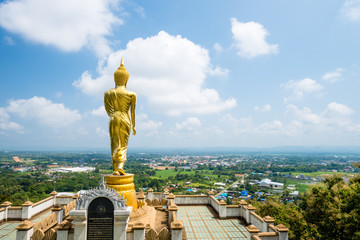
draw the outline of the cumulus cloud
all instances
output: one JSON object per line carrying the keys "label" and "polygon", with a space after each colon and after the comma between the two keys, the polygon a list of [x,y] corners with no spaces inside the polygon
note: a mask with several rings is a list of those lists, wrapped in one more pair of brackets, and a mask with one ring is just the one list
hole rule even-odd
{"label": "cumulus cloud", "polygon": [[274,54],[278,53],[278,44],[270,44],[266,42],[266,37],[269,33],[262,24],[255,22],[239,22],[236,18],[232,18],[231,21],[232,28],[231,29],[233,36],[235,46],[238,50],[237,54],[242,57],[249,58],[253,58],[258,56],[270,54]]}
{"label": "cumulus cloud", "polygon": [[216,52],[220,52],[224,49],[222,47],[219,43],[215,43],[213,47],[214,48]]}
{"label": "cumulus cloud", "polygon": [[268,112],[272,110],[270,109],[272,109],[270,104],[266,104],[262,107],[256,106],[254,108],[255,111],[265,112]]}
{"label": "cumulus cloud", "polygon": [[104,130],[102,127],[96,127],[96,133],[101,137],[108,137],[109,135],[108,131]]}
{"label": "cumulus cloud", "polygon": [[104,106],[100,106],[99,108],[95,109],[94,108],[91,112],[92,115],[100,117],[106,117],[107,115],[106,111]]}
{"label": "cumulus cloud", "polygon": [[313,124],[320,124],[322,121],[321,116],[315,115],[317,114],[312,113],[311,109],[307,107],[305,107],[301,110],[302,109],[298,109],[298,107],[292,104],[291,104],[287,106],[287,112],[290,113],[295,113],[295,115],[297,118],[297,120],[299,120],[302,122]]}
{"label": "cumulus cloud", "polygon": [[77,121],[81,119],[81,115],[79,114],[77,110],[72,110],[66,107],[61,103],[54,103],[46,98],[34,96],[33,98],[27,99],[10,100],[9,105],[5,110],[8,112],[15,114],[23,118],[28,119],[35,119],[41,123],[41,124],[50,126],[54,128],[61,128],[66,127]]}
{"label": "cumulus cloud", "polygon": [[254,127],[253,132],[257,133],[258,134],[277,134],[283,129],[283,125],[281,121],[277,120],[275,120],[271,122],[266,122],[262,123],[255,128]]}
{"label": "cumulus cloud", "polygon": [[137,115],[136,116],[136,126],[137,134],[142,134],[144,131],[146,136],[151,136],[157,134],[158,134],[159,129],[162,125],[162,122],[149,119],[147,114],[142,113]]}
{"label": "cumulus cloud", "polygon": [[293,91],[293,95],[289,98],[291,99],[298,100],[303,98],[304,94],[319,93],[323,88],[323,86],[318,83],[318,82],[314,80],[309,78],[304,78],[306,79],[298,80],[291,80],[286,83],[280,85],[285,89]]}
{"label": "cumulus cloud", "polygon": [[343,70],[342,68],[338,68],[334,71],[332,71],[327,73],[323,75],[322,79],[331,83],[333,83],[341,79]]}
{"label": "cumulus cloud", "polygon": [[339,116],[349,116],[353,114],[354,112],[354,110],[347,106],[343,104],[341,104],[334,102],[332,102],[328,104],[326,111],[329,114]]}
{"label": "cumulus cloud", "polygon": [[353,22],[360,22],[360,0],[346,0],[343,5],[342,9],[341,10],[341,15],[346,19]]}
{"label": "cumulus cloud", "polygon": [[198,118],[194,117],[190,117],[180,123],[176,123],[176,127],[178,130],[193,131],[197,131],[200,126],[201,126],[201,122]]}
{"label": "cumulus cloud", "polygon": [[199,114],[208,113],[215,113],[227,110],[236,106],[236,100],[232,98],[225,100],[221,99],[216,90],[203,87],[207,76],[226,74],[226,70],[211,65],[208,50],[203,48],[189,40],[180,36],[173,36],[161,30],[157,35],[145,39],[141,38],[134,39],[127,44],[126,49],[111,53],[105,61],[100,63],[98,77],[94,77],[88,72],[84,72],[80,78],[72,84],[86,94],[92,95],[101,96],[105,90],[114,87],[113,76],[114,71],[118,68],[122,55],[125,61],[125,66],[130,74],[130,78],[128,84],[128,89],[135,91],[138,95],[146,98],[151,106],[168,115],[179,115],[185,113],[195,113]]}
{"label": "cumulus cloud", "polygon": [[5,130],[10,130],[15,131],[21,133],[22,133],[23,128],[24,127],[19,124],[15,122],[10,121],[10,117],[4,108],[0,108],[0,129]]}
{"label": "cumulus cloud", "polygon": [[230,138],[243,137],[244,139],[261,136],[284,137],[299,137],[302,135],[311,136],[334,135],[343,134],[347,135],[350,134],[352,135],[360,133],[360,124],[356,122],[351,118],[355,111],[346,105],[335,102],[330,102],[322,111],[314,112],[311,108],[307,107],[300,108],[293,104],[287,105],[286,112],[286,119],[281,120],[275,119],[270,121],[258,122],[251,117],[236,118],[230,114],[226,114],[219,120],[218,124],[219,128]]}
{"label": "cumulus cloud", "polygon": [[338,129],[342,129],[346,130],[349,129],[356,124],[351,121],[350,117],[355,111],[346,105],[334,102],[330,102],[327,106],[323,111],[317,114],[313,113],[310,108],[305,107],[301,109],[294,105],[288,105],[287,112],[291,114],[295,114],[296,120],[300,122],[305,125],[309,129],[320,131]]}
{"label": "cumulus cloud", "polygon": [[112,11],[121,0],[79,0],[75,1],[69,0],[18,0],[16,1],[6,1],[0,4],[0,26],[13,33],[21,35],[24,38],[36,43],[53,46],[63,51],[77,51],[85,46],[95,51],[98,56],[106,56],[110,51],[109,41],[105,38],[111,34],[113,26],[121,24],[123,21],[116,16]]}

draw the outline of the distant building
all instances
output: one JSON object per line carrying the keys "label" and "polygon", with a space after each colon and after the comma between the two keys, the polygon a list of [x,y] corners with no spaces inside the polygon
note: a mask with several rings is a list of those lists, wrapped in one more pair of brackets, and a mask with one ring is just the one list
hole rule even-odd
{"label": "distant building", "polygon": [[297,187],[293,184],[289,185],[288,185],[287,189],[291,190],[295,190],[296,188]]}
{"label": "distant building", "polygon": [[291,193],[289,194],[294,197],[298,197],[299,195],[299,191],[294,191]]}
{"label": "distant building", "polygon": [[59,172],[87,172],[93,171],[96,169],[93,167],[73,167],[75,168],[69,167],[63,167],[65,168],[60,168],[52,169],[52,171]]}
{"label": "distant building", "polygon": [[213,184],[216,186],[226,186],[226,184],[221,182],[218,182]]}
{"label": "distant building", "polygon": [[278,189],[282,189],[284,185],[283,183],[274,182],[271,180],[266,178],[262,180],[258,183],[259,187],[269,188]]}

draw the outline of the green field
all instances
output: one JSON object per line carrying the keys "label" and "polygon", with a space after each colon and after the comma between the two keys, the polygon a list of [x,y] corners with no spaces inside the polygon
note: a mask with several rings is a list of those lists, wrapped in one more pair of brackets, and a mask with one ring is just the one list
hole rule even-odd
{"label": "green field", "polygon": [[[173,177],[175,177],[178,173],[181,174],[194,175],[196,172],[196,170],[190,170],[191,171],[185,170],[180,170],[176,171],[175,169],[169,169],[167,170],[157,170],[155,176],[155,177],[165,179],[172,176]],[[211,170],[197,170],[200,174],[202,174],[211,178],[218,178],[218,175],[214,175],[213,172],[215,171]]]}
{"label": "green field", "polygon": [[293,184],[296,185],[296,190],[297,190],[301,193],[303,193],[307,191],[310,187],[313,184],[309,184],[309,180],[305,181],[307,180],[291,179],[286,178],[286,184],[289,185]]}
{"label": "green field", "polygon": [[[295,176],[302,174],[305,176],[316,177],[318,176],[323,177],[335,175],[348,176],[356,174],[357,173],[347,172],[337,172],[324,171],[320,172],[313,172],[309,173],[305,172],[291,172],[292,175]],[[281,174],[289,174],[289,172],[281,172]]]}

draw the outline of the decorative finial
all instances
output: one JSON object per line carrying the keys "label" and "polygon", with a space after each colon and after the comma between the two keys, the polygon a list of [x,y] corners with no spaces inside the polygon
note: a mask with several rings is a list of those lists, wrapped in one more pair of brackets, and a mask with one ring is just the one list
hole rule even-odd
{"label": "decorative finial", "polygon": [[99,184],[99,189],[103,190],[104,188],[105,190],[106,184],[105,183],[104,176],[105,175],[101,174],[101,178]]}
{"label": "decorative finial", "polygon": [[122,56],[121,61],[121,62],[120,66],[124,66],[124,61]]}

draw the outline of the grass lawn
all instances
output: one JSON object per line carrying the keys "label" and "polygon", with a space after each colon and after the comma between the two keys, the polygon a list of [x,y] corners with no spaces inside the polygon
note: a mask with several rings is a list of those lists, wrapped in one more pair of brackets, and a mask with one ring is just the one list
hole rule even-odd
{"label": "grass lawn", "polygon": [[[165,179],[171,176],[175,177],[178,173],[181,174],[194,175],[196,172],[196,170],[194,170],[189,171],[185,170],[184,171],[180,170],[176,171],[175,169],[169,169],[167,170],[157,170],[155,176],[155,177]],[[213,174],[214,171],[212,170],[197,170],[200,173],[206,176],[213,178],[217,178],[218,176]]]}
{"label": "grass lawn", "polygon": [[[303,174],[305,176],[315,177],[319,176],[324,177],[339,174],[337,175],[345,176],[354,175],[354,173],[350,172],[334,172],[327,171],[323,172],[313,172],[309,173],[303,172],[291,172],[291,174],[295,176],[298,175]],[[287,174],[290,172],[280,172],[283,174]]]}
{"label": "grass lawn", "polygon": [[303,193],[307,191],[310,188],[311,184],[312,186],[311,181],[307,180],[291,179],[286,178],[286,184],[288,185],[292,184],[296,185],[296,190],[297,190],[301,193]]}

